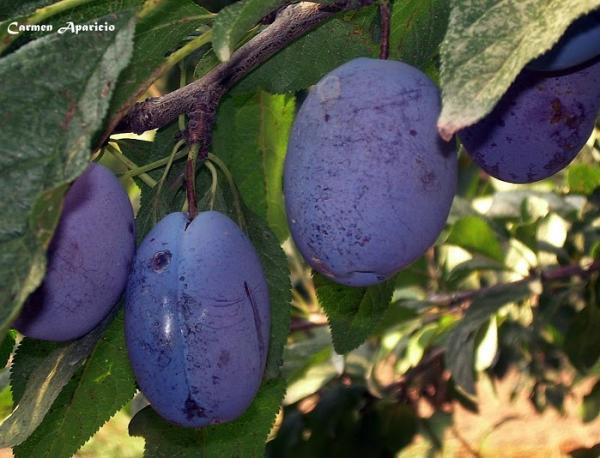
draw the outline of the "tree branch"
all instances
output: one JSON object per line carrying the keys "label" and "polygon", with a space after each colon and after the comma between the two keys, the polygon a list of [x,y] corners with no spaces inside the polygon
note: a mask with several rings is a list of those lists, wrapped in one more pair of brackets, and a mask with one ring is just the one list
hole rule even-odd
{"label": "tree branch", "polygon": [[443,306],[452,306],[460,304],[473,299],[480,295],[492,292],[499,289],[504,288],[508,285],[516,285],[529,283],[538,280],[545,282],[567,279],[573,277],[586,277],[595,272],[600,271],[600,260],[596,260],[586,267],[582,267],[577,264],[558,267],[547,270],[535,272],[524,278],[513,282],[496,284],[486,288],[482,288],[474,290],[459,291],[447,294],[433,294],[428,297],[427,301],[433,304]]}
{"label": "tree branch", "polygon": [[135,105],[116,127],[115,132],[132,132],[140,134],[147,130],[161,127],[171,122],[184,112],[190,116],[190,122],[188,126],[188,140],[193,143],[201,142],[200,157],[204,157],[208,147],[217,106],[222,96],[252,70],[295,40],[318,26],[339,11],[353,9],[371,4],[375,0],[341,0],[335,4],[321,5],[316,3],[304,2],[291,5],[281,10],[272,23],[236,51],[228,62],[222,63],[201,78],[177,90],[158,98],[150,98]]}

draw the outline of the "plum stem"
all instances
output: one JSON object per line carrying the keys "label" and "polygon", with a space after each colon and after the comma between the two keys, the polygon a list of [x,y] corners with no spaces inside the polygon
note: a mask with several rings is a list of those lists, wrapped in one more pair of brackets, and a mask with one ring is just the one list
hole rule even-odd
{"label": "plum stem", "polygon": [[186,143],[181,139],[175,146],[172,151],[169,155],[163,158],[153,162],[147,164],[143,166],[138,166],[137,168],[129,170],[128,172],[122,174],[121,178],[133,177],[147,172],[163,166],[167,163],[167,172],[171,166],[174,160],[177,160],[187,156],[187,151],[177,152]]}
{"label": "plum stem", "polygon": [[[130,170],[140,169],[140,167],[127,157],[117,148],[110,143],[105,146],[105,148],[113,157],[123,164]],[[149,176],[145,173],[141,173],[139,176],[142,181],[147,185],[152,188],[156,185],[156,181]]]}
{"label": "plum stem", "polygon": [[211,196],[210,197],[209,206],[210,210],[213,210],[217,189],[218,180],[218,176],[217,171],[212,163],[208,159],[203,163],[211,173],[211,185],[210,192]]}
{"label": "plum stem", "polygon": [[186,163],[185,172],[185,183],[187,204],[189,219],[191,221],[197,216],[198,210],[195,186],[195,179],[196,163],[200,146],[197,142],[190,145],[190,146]]}
{"label": "plum stem", "polygon": [[380,23],[381,29],[379,59],[389,59],[389,41],[390,35],[391,13],[391,6],[389,0],[379,0]]}
{"label": "plum stem", "polygon": [[244,216],[242,211],[241,204],[241,198],[235,184],[235,180],[224,162],[217,156],[211,153],[208,154],[208,159],[218,167],[225,176],[233,196],[234,206],[239,226],[246,232],[246,224]]}

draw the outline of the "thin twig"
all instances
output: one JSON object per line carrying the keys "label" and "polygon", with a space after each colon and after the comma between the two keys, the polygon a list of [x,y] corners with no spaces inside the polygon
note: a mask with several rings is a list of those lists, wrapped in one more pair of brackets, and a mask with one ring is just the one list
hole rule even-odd
{"label": "thin twig", "polygon": [[379,0],[380,23],[381,27],[380,48],[379,59],[389,59],[389,43],[390,35],[391,13],[391,6],[389,0]]}
{"label": "thin twig", "polygon": [[600,260],[596,260],[586,267],[582,267],[577,264],[551,268],[540,272],[534,272],[522,279],[512,282],[495,284],[489,287],[472,290],[461,291],[445,294],[436,294],[430,295],[427,299],[428,302],[441,306],[453,306],[473,299],[478,296],[490,293],[510,285],[516,286],[517,285],[530,283],[537,280],[544,282],[550,282],[558,280],[562,280],[573,277],[580,277],[584,278],[595,272],[600,271]]}

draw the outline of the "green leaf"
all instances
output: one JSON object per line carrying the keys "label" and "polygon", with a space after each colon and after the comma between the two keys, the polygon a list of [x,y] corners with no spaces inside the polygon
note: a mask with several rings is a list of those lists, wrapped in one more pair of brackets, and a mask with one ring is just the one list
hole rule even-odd
{"label": "green leaf", "polygon": [[284,207],[282,190],[283,168],[288,138],[295,112],[295,99],[289,96],[273,95],[260,91],[255,94],[249,95],[228,97],[221,105],[218,112],[217,123],[213,138],[213,152],[224,160],[232,173],[246,205],[267,223],[282,242],[288,237],[288,230]]}
{"label": "green leaf", "polygon": [[567,181],[569,188],[572,193],[577,193],[587,195],[591,195],[596,188],[600,185],[600,167],[595,165],[581,164],[572,164],[567,170]]}
{"label": "green leaf", "polygon": [[245,216],[248,227],[248,235],[258,254],[264,271],[269,290],[269,295],[271,307],[271,332],[269,349],[265,373],[265,378],[275,378],[279,376],[281,366],[283,362],[283,353],[290,326],[291,289],[287,259],[277,240],[276,236],[255,216],[247,212]]}
{"label": "green leaf", "polygon": [[285,382],[281,379],[275,379],[263,384],[257,396],[247,411],[237,420],[221,425],[210,426],[200,430],[178,428],[162,419],[149,407],[145,408],[136,414],[130,424],[130,435],[145,437],[146,443],[144,457],[149,458],[193,458],[200,456],[204,458],[241,457],[255,457],[262,456],[265,442],[274,420],[274,416],[278,409],[285,390]]}
{"label": "green leaf", "polygon": [[368,336],[376,330],[383,315],[389,306],[393,291],[393,280],[389,280],[381,284],[365,288],[352,288],[337,284],[327,279],[318,273],[314,278],[315,286],[318,299],[328,318],[332,333],[333,344],[337,353],[345,354],[362,344]]}
{"label": "green leaf", "polygon": [[448,139],[459,130],[476,122],[490,112],[526,64],[553,46],[571,23],[580,16],[600,6],[600,0],[522,0],[518,2],[499,0],[482,0],[478,1],[454,0],[451,4],[449,27],[441,47],[441,60],[442,111],[438,123],[438,127],[443,137]]}
{"label": "green leaf", "polygon": [[183,40],[200,26],[208,21],[211,15],[208,11],[196,4],[191,0],[163,0],[159,2],[154,2],[147,8],[136,24],[133,54],[129,65],[122,73],[118,81],[110,107],[109,114],[110,119],[107,130],[109,134],[116,124],[129,110],[137,100],[156,79],[173,66],[176,62],[170,62],[166,56],[179,46]]}
{"label": "green leaf", "polygon": [[266,15],[286,2],[282,0],[242,0],[227,7],[220,11],[213,25],[213,48],[220,61],[225,62],[229,60],[233,51],[238,43],[250,28],[254,26]]}
{"label": "green leaf", "polygon": [[79,375],[71,380],[54,403],[51,410],[31,436],[23,443],[14,449],[15,458],[30,457],[67,458],[72,456],[93,434],[133,397],[136,387],[125,347],[123,327],[123,315],[122,310],[108,327],[96,345]]}
{"label": "green leaf", "polygon": [[363,21],[350,21],[350,19],[334,18],[313,31],[295,41],[252,72],[236,86],[236,91],[243,92],[253,92],[258,88],[273,93],[284,93],[298,91],[316,83],[325,74],[342,64],[354,58],[362,56],[373,56],[377,55],[377,48],[369,32],[370,19]]}
{"label": "green leaf", "polygon": [[[173,164],[171,168],[164,186],[159,195],[157,196],[158,188],[151,188],[139,179],[135,180],[141,191],[140,208],[136,216],[136,237],[139,244],[150,230],[168,213],[181,210],[185,197],[185,193],[181,187],[183,183],[181,176],[184,168],[185,158]],[[131,159],[137,166],[142,166],[163,158],[168,157],[176,143],[176,137],[179,132],[178,123],[173,123],[158,131],[153,142],[126,139],[119,141],[119,146],[124,155]],[[159,181],[164,171],[164,166],[147,172],[154,180]],[[201,185],[197,182],[197,188]]]}
{"label": "green leaf", "polygon": [[33,12],[38,8],[54,3],[57,0],[2,0],[0,3],[0,20],[29,14]]}
{"label": "green leaf", "polygon": [[14,348],[15,344],[15,333],[16,332],[12,331],[6,334],[6,335],[0,344],[0,368],[5,367]]}
{"label": "green leaf", "polygon": [[596,382],[590,392],[584,396],[582,405],[581,409],[581,413],[582,419],[584,423],[588,423],[596,419],[600,411],[600,382]]}
{"label": "green leaf", "polygon": [[502,285],[476,297],[471,304],[464,316],[450,332],[446,344],[446,352],[445,356],[446,366],[450,371],[456,384],[463,388],[468,394],[475,394],[474,373],[473,375],[475,341],[477,333],[482,326],[487,323],[491,316],[507,303],[520,301],[532,294],[530,283],[519,283],[510,285]]}
{"label": "green leaf", "polygon": [[573,365],[579,370],[585,372],[594,366],[600,356],[600,311],[596,303],[588,303],[586,307],[577,313],[570,326],[565,337],[565,350]]}
{"label": "green leaf", "polygon": [[0,448],[18,445],[25,441],[40,424],[48,412],[54,401],[84,362],[102,335],[105,328],[112,318],[112,313],[86,336],[68,343],[60,344],[29,339],[25,338],[17,350],[11,369],[11,385],[13,392],[13,400],[18,404],[10,415],[0,425]]}
{"label": "green leaf", "polygon": [[48,35],[24,46],[14,53],[0,60],[0,105],[3,111],[4,126],[0,131],[0,187],[4,196],[0,204],[0,336],[18,312],[24,300],[41,283],[45,268],[45,249],[58,221],[65,185],[84,171],[89,159],[91,138],[101,125],[115,81],[131,55],[134,24],[129,13],[110,18],[116,29],[116,33]]}
{"label": "green leaf", "polygon": [[484,255],[496,261],[502,262],[504,258],[504,252],[496,234],[487,222],[482,218],[475,216],[466,216],[455,222],[452,227],[446,242]]}
{"label": "green leaf", "polygon": [[435,63],[440,44],[446,32],[450,7],[448,0],[409,0],[395,3],[392,8],[390,35],[390,54],[392,58],[396,59],[425,70],[431,68]]}

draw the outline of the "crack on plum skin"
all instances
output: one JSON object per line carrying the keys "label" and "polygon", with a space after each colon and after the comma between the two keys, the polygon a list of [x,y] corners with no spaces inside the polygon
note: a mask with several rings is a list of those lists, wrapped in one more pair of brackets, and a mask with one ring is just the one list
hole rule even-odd
{"label": "crack on plum skin", "polygon": [[150,261],[149,266],[153,271],[158,272],[163,272],[167,268],[170,263],[172,256],[171,252],[168,250],[164,250],[156,252]]}
{"label": "crack on plum skin", "polygon": [[257,306],[247,282],[244,280],[244,287],[245,293],[249,301],[252,308],[258,343],[258,347],[259,353],[261,357],[261,361],[265,360],[264,359],[265,353],[264,343],[261,328],[262,323],[260,317]]}

